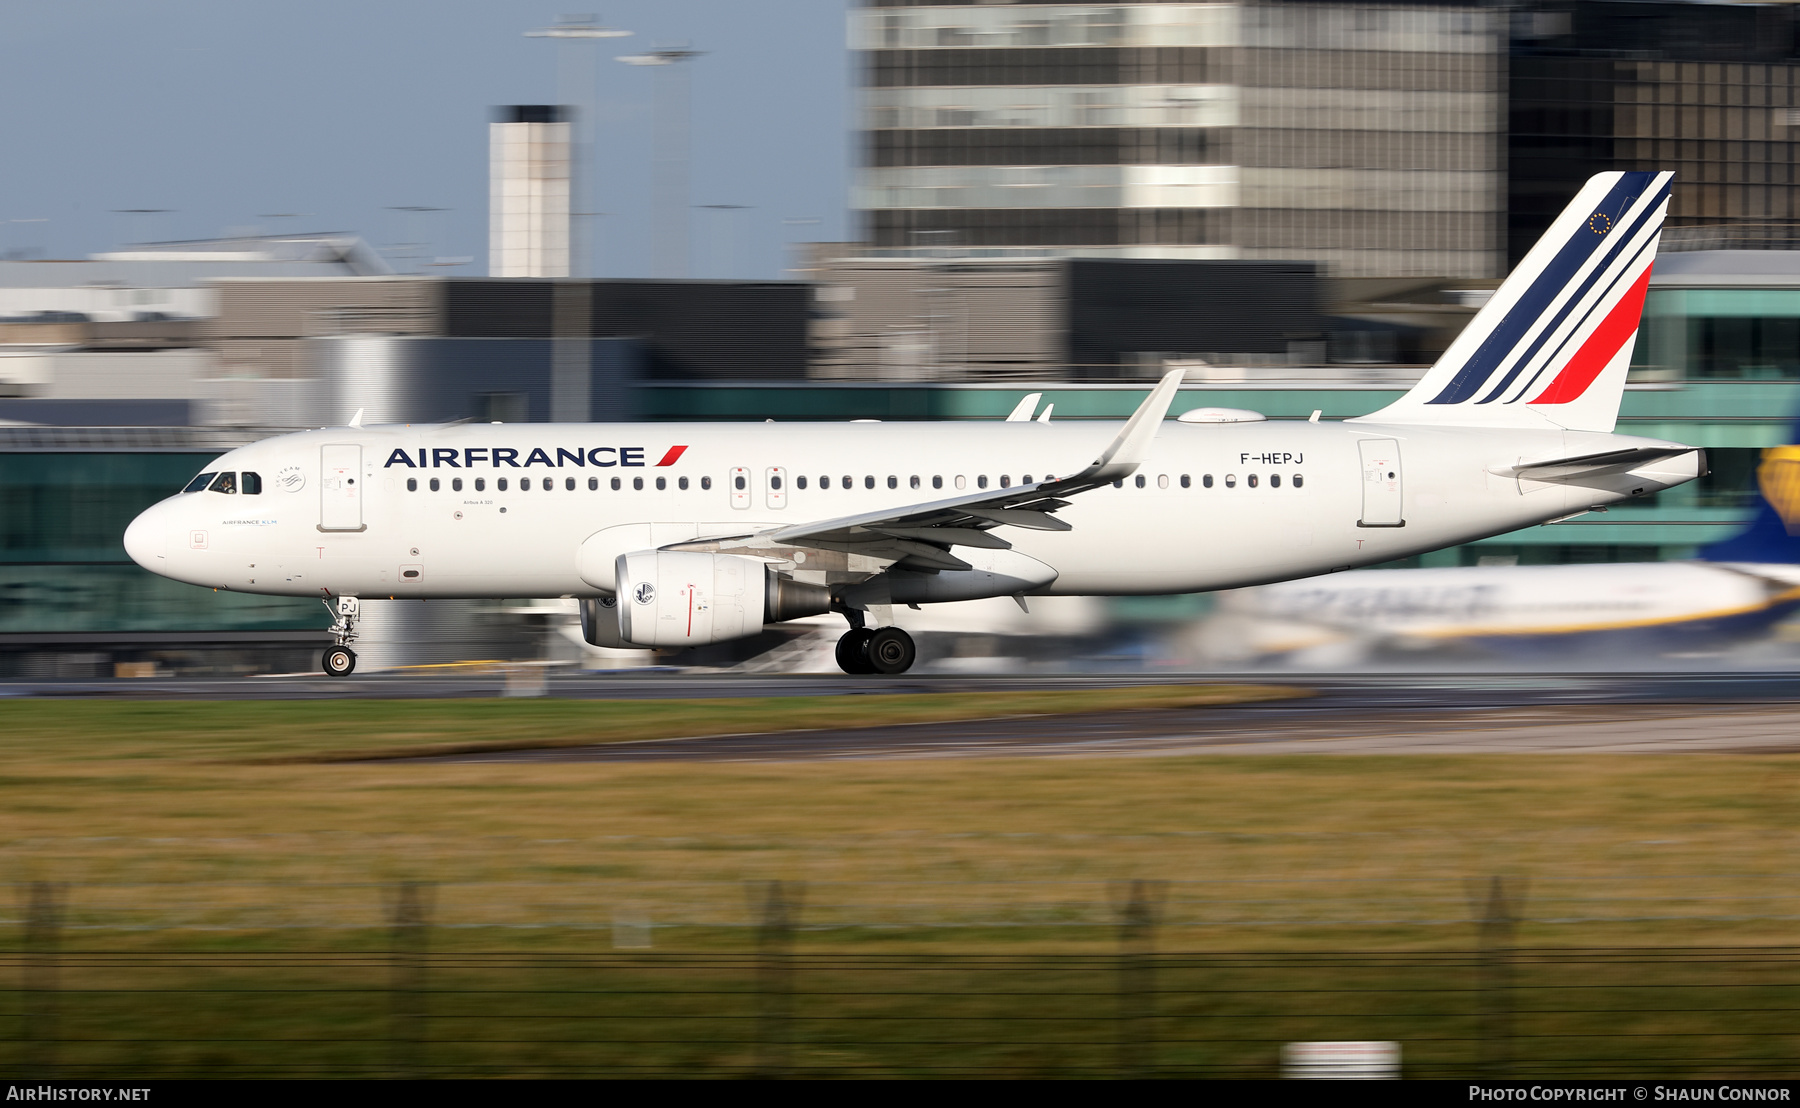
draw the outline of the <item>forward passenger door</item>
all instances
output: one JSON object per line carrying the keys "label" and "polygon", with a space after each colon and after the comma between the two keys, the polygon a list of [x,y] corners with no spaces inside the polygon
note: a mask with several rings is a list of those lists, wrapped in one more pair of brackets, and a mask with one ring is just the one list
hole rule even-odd
{"label": "forward passenger door", "polygon": [[320,518],[318,529],[323,532],[359,532],[365,529],[362,516],[363,486],[359,483],[362,477],[360,460],[361,446],[354,444],[328,444],[321,447]]}

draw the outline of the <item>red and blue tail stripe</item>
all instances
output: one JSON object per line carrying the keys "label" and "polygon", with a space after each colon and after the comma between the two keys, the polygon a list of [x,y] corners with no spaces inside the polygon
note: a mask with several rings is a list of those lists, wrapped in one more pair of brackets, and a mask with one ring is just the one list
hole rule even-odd
{"label": "red and blue tail stripe", "polygon": [[[1441,391],[1426,403],[1457,404],[1469,401],[1492,379],[1499,378],[1479,403],[1493,403],[1530,366],[1552,337],[1564,332],[1563,325],[1579,307],[1591,312],[1660,230],[1661,210],[1670,190],[1670,175],[1645,172],[1622,173],[1586,219],[1570,230],[1549,260],[1533,267],[1534,258],[1550,243],[1542,241],[1508,282],[1527,276],[1529,285],[1492,326],[1485,339]],[[1598,297],[1588,295],[1598,283],[1603,289]],[[1579,330],[1587,316],[1577,317],[1574,330]],[[1586,268],[1585,280],[1576,280]]]}
{"label": "red and blue tail stripe", "polygon": [[1614,427],[1660,235],[1671,197],[1672,174],[1665,172],[1612,172],[1591,178],[1482,309],[1414,388],[1390,406],[1361,419],[1371,422],[1507,426],[1609,431]]}

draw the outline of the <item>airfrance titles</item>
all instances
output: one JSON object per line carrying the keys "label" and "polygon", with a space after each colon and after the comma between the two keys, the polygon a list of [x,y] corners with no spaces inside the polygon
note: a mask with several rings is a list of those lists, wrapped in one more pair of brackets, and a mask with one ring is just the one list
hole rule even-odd
{"label": "airfrance titles", "polygon": [[[478,466],[524,468],[539,465],[550,468],[561,468],[567,465],[582,467],[645,467],[646,448],[633,446],[587,448],[554,447],[554,459],[548,448],[534,447],[527,452],[512,447],[418,448],[416,455],[403,448],[394,448],[383,468],[399,466],[410,468],[474,468]],[[654,467],[664,467],[674,465],[687,449],[687,445],[677,445],[669,448]]]}

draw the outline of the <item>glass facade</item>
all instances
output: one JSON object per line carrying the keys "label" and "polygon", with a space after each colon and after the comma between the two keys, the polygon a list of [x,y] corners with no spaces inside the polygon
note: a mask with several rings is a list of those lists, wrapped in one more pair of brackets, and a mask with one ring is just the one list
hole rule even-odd
{"label": "glass facade", "polygon": [[1653,289],[1647,297],[1638,347],[1634,351],[1634,378],[1645,381],[1708,378],[1743,380],[1800,379],[1800,288],[1788,289]]}
{"label": "glass facade", "polygon": [[1585,1],[1572,4],[1540,4],[1515,11],[1510,63],[1508,252],[1513,263],[1522,257],[1582,181],[1594,173],[1612,170],[1673,170],[1676,174],[1667,238],[1680,238],[1681,228],[1734,226],[1757,229],[1761,238],[1791,238],[1800,216],[1800,57],[1796,57],[1795,16],[1790,5],[1677,4]]}
{"label": "glass facade", "polygon": [[179,491],[215,454],[178,452],[0,453],[0,634],[317,629],[324,620],[316,600],[214,592],[161,578],[131,563],[122,546],[123,531],[139,511]]}

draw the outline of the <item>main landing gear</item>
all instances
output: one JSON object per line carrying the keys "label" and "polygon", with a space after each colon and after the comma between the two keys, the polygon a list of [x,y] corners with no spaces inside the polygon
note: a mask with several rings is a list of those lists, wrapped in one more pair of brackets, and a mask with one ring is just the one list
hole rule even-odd
{"label": "main landing gear", "polygon": [[[347,645],[356,638],[355,623],[359,613],[359,603],[356,597],[343,596],[339,598],[334,614],[334,622],[329,630],[335,640],[335,645],[325,651],[322,657],[322,667],[327,675],[335,677],[347,676],[355,670],[357,655]],[[330,601],[323,601],[330,611]]]}
{"label": "main landing gear", "polygon": [[863,626],[863,617],[860,611],[851,610],[844,613],[852,622],[852,627],[839,640],[836,647],[836,662],[845,673],[856,675],[885,674],[892,675],[906,672],[916,660],[916,647],[910,635],[901,628],[894,626],[872,629]]}

